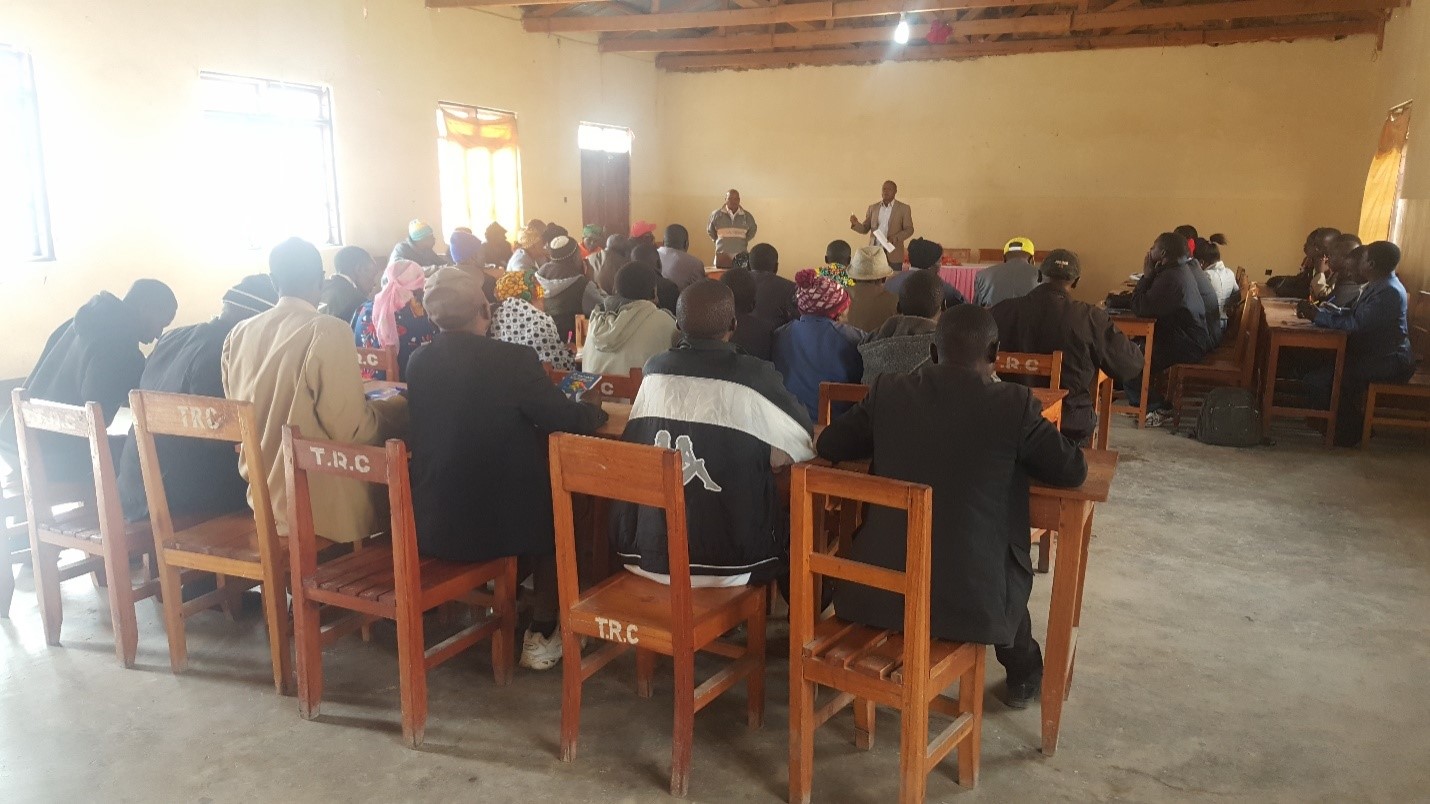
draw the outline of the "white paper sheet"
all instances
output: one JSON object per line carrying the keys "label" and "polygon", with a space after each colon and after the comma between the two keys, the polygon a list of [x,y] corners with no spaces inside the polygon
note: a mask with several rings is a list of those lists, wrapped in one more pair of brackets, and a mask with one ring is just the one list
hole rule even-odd
{"label": "white paper sheet", "polygon": [[873,235],[880,246],[888,253],[892,253],[895,249],[894,245],[890,242],[882,231],[875,229],[873,231]]}

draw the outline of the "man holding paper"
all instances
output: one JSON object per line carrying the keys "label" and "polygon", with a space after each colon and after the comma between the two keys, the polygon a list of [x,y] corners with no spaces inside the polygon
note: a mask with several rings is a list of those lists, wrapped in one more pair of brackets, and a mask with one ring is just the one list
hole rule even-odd
{"label": "man holding paper", "polygon": [[910,206],[895,199],[898,188],[895,182],[890,180],[883,183],[880,201],[869,207],[863,220],[854,215],[850,216],[851,228],[858,233],[870,235],[870,244],[879,246],[885,250],[890,266],[896,271],[901,270],[905,259],[904,243],[914,232]]}
{"label": "man holding paper", "polygon": [[727,193],[724,204],[711,214],[707,228],[707,234],[715,242],[716,264],[726,268],[735,255],[749,251],[750,243],[757,231],[757,225],[753,215],[741,207],[741,200],[739,191],[731,188]]}

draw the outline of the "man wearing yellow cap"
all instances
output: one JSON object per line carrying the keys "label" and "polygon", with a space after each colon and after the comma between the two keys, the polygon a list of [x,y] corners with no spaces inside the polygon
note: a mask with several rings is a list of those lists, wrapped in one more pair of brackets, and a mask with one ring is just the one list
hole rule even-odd
{"label": "man wearing yellow cap", "polygon": [[1023,296],[1039,284],[1039,273],[1034,261],[1035,250],[1033,242],[1025,237],[1015,237],[1008,241],[1004,249],[1004,262],[990,266],[980,271],[975,278],[975,302],[982,307],[990,307],[1004,300]]}
{"label": "man wearing yellow cap", "polygon": [[435,253],[436,237],[433,229],[427,222],[415,218],[408,225],[408,237],[397,243],[391,253],[389,263],[405,260],[414,262],[426,269],[451,264],[450,259]]}

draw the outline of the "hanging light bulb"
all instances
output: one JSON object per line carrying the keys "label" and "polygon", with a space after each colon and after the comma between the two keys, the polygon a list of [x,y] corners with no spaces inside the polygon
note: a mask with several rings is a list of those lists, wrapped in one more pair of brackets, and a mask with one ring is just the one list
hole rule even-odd
{"label": "hanging light bulb", "polygon": [[893,38],[896,43],[900,45],[906,45],[909,41],[911,32],[909,24],[902,14],[900,20],[894,31]]}

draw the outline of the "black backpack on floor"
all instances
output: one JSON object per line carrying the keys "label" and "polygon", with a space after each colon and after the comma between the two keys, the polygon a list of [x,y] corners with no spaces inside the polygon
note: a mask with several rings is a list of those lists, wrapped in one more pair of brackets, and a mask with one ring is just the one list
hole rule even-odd
{"label": "black backpack on floor", "polygon": [[1258,446],[1261,442],[1261,422],[1254,394],[1249,390],[1237,388],[1216,388],[1209,392],[1198,417],[1195,434],[1196,439],[1209,445],[1243,447]]}

